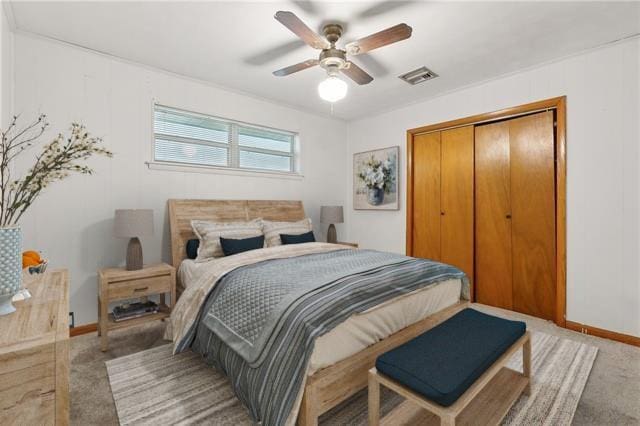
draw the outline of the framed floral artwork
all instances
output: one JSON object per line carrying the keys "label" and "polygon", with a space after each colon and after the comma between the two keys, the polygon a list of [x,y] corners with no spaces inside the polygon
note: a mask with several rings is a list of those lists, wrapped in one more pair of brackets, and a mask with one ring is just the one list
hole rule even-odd
{"label": "framed floral artwork", "polygon": [[399,210],[398,195],[398,166],[399,146],[386,148],[354,154],[353,172],[354,176],[354,194],[353,205],[356,210]]}

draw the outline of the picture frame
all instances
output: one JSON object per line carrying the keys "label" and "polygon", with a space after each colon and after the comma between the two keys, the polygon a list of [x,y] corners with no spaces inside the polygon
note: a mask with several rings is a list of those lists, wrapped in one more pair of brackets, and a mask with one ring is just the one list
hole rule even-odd
{"label": "picture frame", "polygon": [[353,209],[358,210],[399,210],[398,170],[399,152],[399,145],[390,147],[355,153],[353,160]]}

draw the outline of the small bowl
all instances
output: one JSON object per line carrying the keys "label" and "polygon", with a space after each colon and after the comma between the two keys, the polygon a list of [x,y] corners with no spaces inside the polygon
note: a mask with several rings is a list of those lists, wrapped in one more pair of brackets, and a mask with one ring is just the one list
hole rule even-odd
{"label": "small bowl", "polygon": [[43,260],[40,264],[33,266],[28,267],[28,270],[29,274],[40,274],[45,272],[48,265],[48,261],[47,260]]}

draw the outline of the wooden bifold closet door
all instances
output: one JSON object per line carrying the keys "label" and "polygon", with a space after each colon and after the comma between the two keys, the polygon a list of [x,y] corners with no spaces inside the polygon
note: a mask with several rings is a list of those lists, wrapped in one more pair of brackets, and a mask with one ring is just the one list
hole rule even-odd
{"label": "wooden bifold closet door", "polygon": [[513,306],[512,277],[512,255],[511,236],[512,230],[510,216],[511,211],[510,188],[509,139],[509,123],[505,121],[475,127],[475,194],[476,198],[475,207],[476,283],[475,294],[477,302],[511,310]]}
{"label": "wooden bifold closet door", "polygon": [[474,263],[473,246],[473,151],[473,125],[442,131],[415,135],[413,142],[413,192],[412,197],[413,215],[412,248],[411,252],[413,256],[435,260],[454,265],[462,270],[473,280]]}
{"label": "wooden bifold closet door", "polygon": [[413,195],[413,246],[412,255],[416,257],[439,260],[441,253],[440,244],[441,238],[440,227],[441,169],[441,143],[440,132],[415,135],[413,147],[413,159],[415,166],[413,173],[414,190]]}
{"label": "wooden bifold closet door", "polygon": [[474,229],[474,201],[474,172],[473,168],[474,156],[474,134],[473,125],[441,131],[441,261],[457,267],[465,272],[471,281],[473,281],[474,271]]}
{"label": "wooden bifold closet door", "polygon": [[475,190],[476,298],[478,302],[513,310],[547,319],[554,319],[556,302],[555,263],[555,156],[553,112],[548,111],[475,127]]}

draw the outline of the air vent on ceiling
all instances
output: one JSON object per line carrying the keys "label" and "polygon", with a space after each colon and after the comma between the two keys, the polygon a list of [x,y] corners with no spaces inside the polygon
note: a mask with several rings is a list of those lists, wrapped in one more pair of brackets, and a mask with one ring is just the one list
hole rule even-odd
{"label": "air vent on ceiling", "polygon": [[417,69],[404,74],[398,77],[411,85],[414,85],[438,77],[436,73],[423,66]]}

